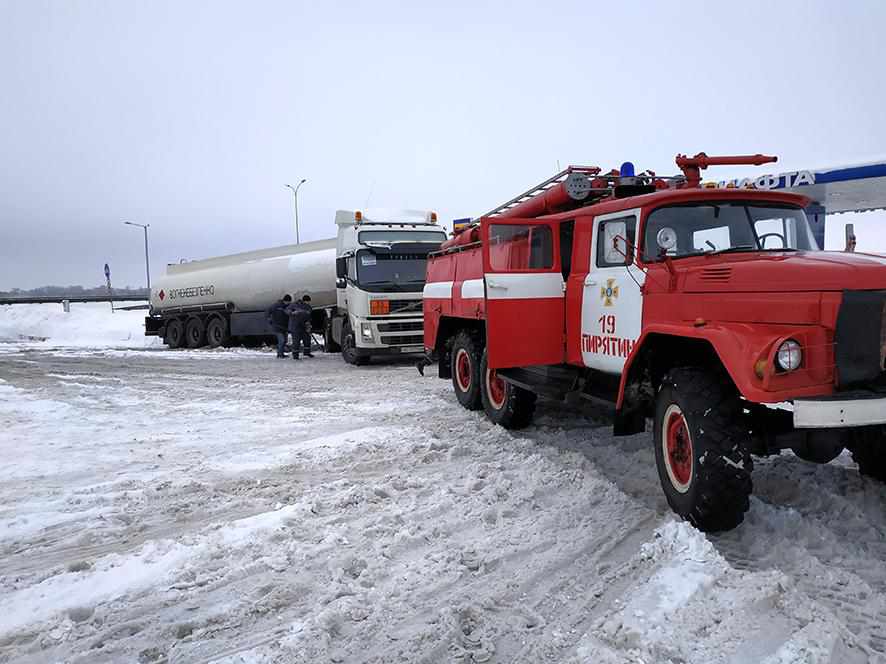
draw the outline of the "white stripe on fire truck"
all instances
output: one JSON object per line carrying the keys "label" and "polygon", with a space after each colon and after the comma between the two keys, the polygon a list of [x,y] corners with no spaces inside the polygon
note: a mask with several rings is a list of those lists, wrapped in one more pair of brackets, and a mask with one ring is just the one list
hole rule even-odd
{"label": "white stripe on fire truck", "polygon": [[487,290],[487,300],[520,299],[564,298],[564,283],[561,273],[552,273],[489,273],[485,275]]}
{"label": "white stripe on fire truck", "polygon": [[461,288],[461,297],[464,299],[480,299],[484,298],[484,283],[483,279],[472,279],[463,281]]}
{"label": "white stripe on fire truck", "polygon": [[448,281],[446,282],[431,282],[426,284],[423,290],[423,298],[446,298],[448,299],[452,297],[453,281]]}

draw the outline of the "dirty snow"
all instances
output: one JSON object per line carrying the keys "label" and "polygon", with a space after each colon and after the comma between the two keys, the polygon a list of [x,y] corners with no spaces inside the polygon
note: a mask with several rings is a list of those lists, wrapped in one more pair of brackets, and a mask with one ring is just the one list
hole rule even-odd
{"label": "dirty snow", "polygon": [[[755,493],[745,525],[721,536],[703,535],[671,515],[660,492],[649,434],[615,440],[599,415],[545,402],[534,427],[512,434],[457,406],[446,381],[418,375],[407,361],[350,368],[334,355],[296,362],[256,350],[180,351],[138,347],[140,317],[131,317],[130,339],[89,348],[69,341],[28,341],[27,319],[59,331],[36,311],[0,318],[19,321],[15,341],[0,348],[0,568],[0,662],[225,662],[504,662],[769,664],[886,662],[886,490],[858,476],[846,456],[826,467],[809,464],[787,455],[756,463]],[[106,319],[110,337],[126,336],[109,312],[92,314],[92,325]]]}

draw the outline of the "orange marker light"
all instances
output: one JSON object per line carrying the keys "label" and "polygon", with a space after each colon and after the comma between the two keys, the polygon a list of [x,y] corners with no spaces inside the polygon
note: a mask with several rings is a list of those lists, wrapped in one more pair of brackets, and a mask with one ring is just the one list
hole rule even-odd
{"label": "orange marker light", "polygon": [[363,215],[361,211],[357,210],[354,214],[354,218],[357,223],[361,222],[363,219]]}

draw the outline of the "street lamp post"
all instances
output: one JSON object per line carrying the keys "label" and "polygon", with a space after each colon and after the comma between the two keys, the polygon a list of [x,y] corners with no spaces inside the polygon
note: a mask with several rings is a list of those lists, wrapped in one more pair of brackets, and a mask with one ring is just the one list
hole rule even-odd
{"label": "street lamp post", "polygon": [[296,243],[299,244],[300,242],[299,236],[298,213],[297,193],[300,186],[306,182],[306,179],[301,179],[299,183],[294,187],[289,184],[284,185],[288,188],[291,189],[294,195],[295,228],[296,232]]}
{"label": "street lamp post", "polygon": [[139,227],[143,229],[144,233],[145,255],[145,262],[148,294],[150,298],[151,285],[150,280],[149,259],[148,244],[148,232],[149,224],[141,224],[129,221],[122,222],[127,225]]}

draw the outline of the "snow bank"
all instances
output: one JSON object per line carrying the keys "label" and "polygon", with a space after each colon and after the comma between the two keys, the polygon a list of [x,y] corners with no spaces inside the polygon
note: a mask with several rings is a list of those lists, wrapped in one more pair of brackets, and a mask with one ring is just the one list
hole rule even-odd
{"label": "snow bank", "polygon": [[[145,347],[161,344],[158,338],[144,336],[144,310],[126,311],[118,310],[112,313],[108,303],[71,303],[70,313],[65,313],[61,304],[28,304],[0,305],[0,343],[11,343],[55,347]],[[116,306],[124,306],[132,303],[121,303]]]}

